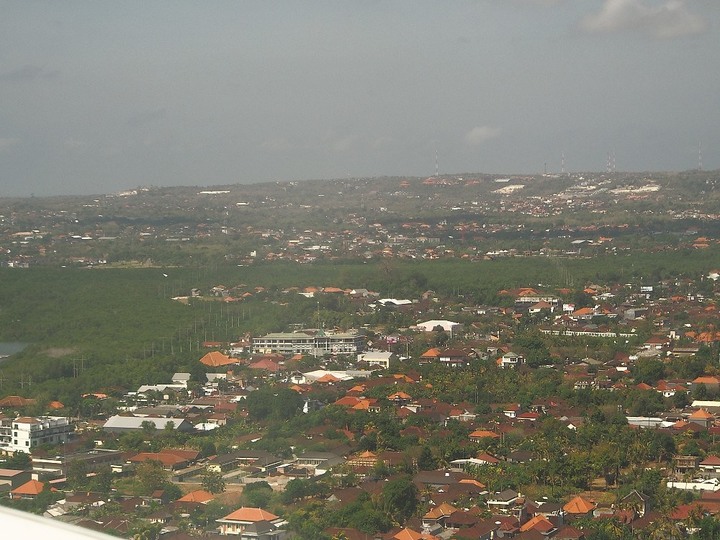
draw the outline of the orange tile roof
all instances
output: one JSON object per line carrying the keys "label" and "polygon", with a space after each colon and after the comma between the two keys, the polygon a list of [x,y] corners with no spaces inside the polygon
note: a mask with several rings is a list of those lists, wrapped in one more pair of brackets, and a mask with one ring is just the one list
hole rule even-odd
{"label": "orange tile roof", "polygon": [[530,530],[535,529],[542,533],[546,533],[550,531],[556,527],[548,520],[548,519],[541,515],[537,515],[520,527],[520,532],[525,532]]}
{"label": "orange tile roof", "polygon": [[215,498],[212,494],[204,490],[196,490],[185,495],[178,500],[178,502],[189,502],[206,503]]}
{"label": "orange tile roof", "polygon": [[577,496],[563,506],[563,510],[570,514],[586,514],[594,510],[595,506],[593,503],[586,500],[579,496]]}
{"label": "orange tile roof", "polygon": [[272,521],[279,517],[263,509],[254,507],[242,507],[222,518],[224,520],[230,520],[244,522]]}
{"label": "orange tile roof", "polygon": [[439,538],[439,537],[433,535],[425,534],[418,532],[408,528],[404,528],[393,536],[391,538],[394,540],[435,540]]}
{"label": "orange tile roof", "polygon": [[692,383],[697,384],[710,384],[715,385],[720,384],[720,379],[714,376],[700,376],[693,380]]}
{"label": "orange tile roof", "polygon": [[714,418],[712,414],[701,408],[694,412],[688,417],[691,419],[709,419]]}
{"label": "orange tile roof", "polygon": [[498,438],[501,436],[491,431],[487,430],[478,429],[473,432],[468,436],[471,438]]}
{"label": "orange tile roof", "polygon": [[11,491],[11,494],[16,495],[20,495],[35,496],[39,494],[43,491],[44,487],[44,483],[35,480],[31,480]]}
{"label": "orange tile roof", "polygon": [[449,504],[444,502],[439,505],[429,510],[422,518],[429,519],[438,519],[442,517],[450,516],[454,512],[456,511],[456,508]]}
{"label": "orange tile roof", "polygon": [[212,351],[204,355],[199,361],[206,366],[215,367],[223,366],[233,364],[237,362],[237,360],[229,357],[218,351]]}

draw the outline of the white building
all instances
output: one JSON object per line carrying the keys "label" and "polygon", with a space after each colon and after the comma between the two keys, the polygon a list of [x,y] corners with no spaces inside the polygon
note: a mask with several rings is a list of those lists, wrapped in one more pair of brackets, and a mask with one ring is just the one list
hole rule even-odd
{"label": "white building", "polygon": [[366,338],[357,332],[348,332],[344,333],[327,331],[311,331],[308,330],[290,333],[272,333],[261,337],[253,338],[252,345],[252,351],[256,354],[274,353],[289,354],[306,354],[320,356],[327,354],[356,354],[364,350]]}
{"label": "white building", "polygon": [[0,453],[12,454],[17,451],[31,453],[34,448],[44,444],[59,444],[67,442],[75,426],[65,417],[39,416],[41,417],[18,417],[14,419],[6,418],[0,419]]}
{"label": "white building", "polygon": [[357,361],[359,362],[363,361],[371,365],[376,365],[384,369],[389,369],[390,361],[395,357],[394,353],[385,351],[368,351],[357,356]]}
{"label": "white building", "polygon": [[419,323],[416,326],[416,328],[423,331],[428,332],[434,331],[437,327],[441,327],[443,331],[447,332],[452,333],[456,332],[462,328],[462,324],[455,322],[447,320],[430,320],[425,322]]}

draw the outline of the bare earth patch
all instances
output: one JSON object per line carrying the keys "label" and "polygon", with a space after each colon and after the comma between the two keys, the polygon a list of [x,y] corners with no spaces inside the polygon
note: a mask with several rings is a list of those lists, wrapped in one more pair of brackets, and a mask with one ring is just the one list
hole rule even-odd
{"label": "bare earth patch", "polygon": [[69,355],[74,353],[78,351],[73,348],[50,348],[43,351],[42,350],[42,354],[52,358],[57,358]]}

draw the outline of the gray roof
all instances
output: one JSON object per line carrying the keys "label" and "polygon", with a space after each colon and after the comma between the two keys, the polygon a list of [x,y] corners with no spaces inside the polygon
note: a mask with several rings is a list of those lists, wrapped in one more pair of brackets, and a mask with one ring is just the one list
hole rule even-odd
{"label": "gray roof", "polygon": [[173,422],[173,428],[177,430],[182,427],[187,430],[188,420],[177,418],[173,419],[165,417],[132,417],[115,415],[107,420],[102,429],[110,430],[117,429],[142,429],[143,422],[149,422],[155,425],[156,429],[160,430],[165,429],[168,422]]}

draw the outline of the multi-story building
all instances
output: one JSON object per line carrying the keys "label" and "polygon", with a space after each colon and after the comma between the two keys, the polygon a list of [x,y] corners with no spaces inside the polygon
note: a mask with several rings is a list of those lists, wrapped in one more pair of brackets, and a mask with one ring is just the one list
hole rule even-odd
{"label": "multi-story building", "polygon": [[253,339],[252,349],[254,353],[258,354],[274,352],[284,354],[305,354],[317,356],[322,356],[326,354],[356,354],[365,349],[365,337],[357,332],[350,332],[340,333],[320,331],[299,331],[290,333],[273,333]]}
{"label": "multi-story building", "polygon": [[11,454],[17,451],[31,453],[34,448],[44,444],[58,444],[66,442],[74,430],[74,426],[67,417],[40,416],[34,417],[0,418],[0,453]]}

